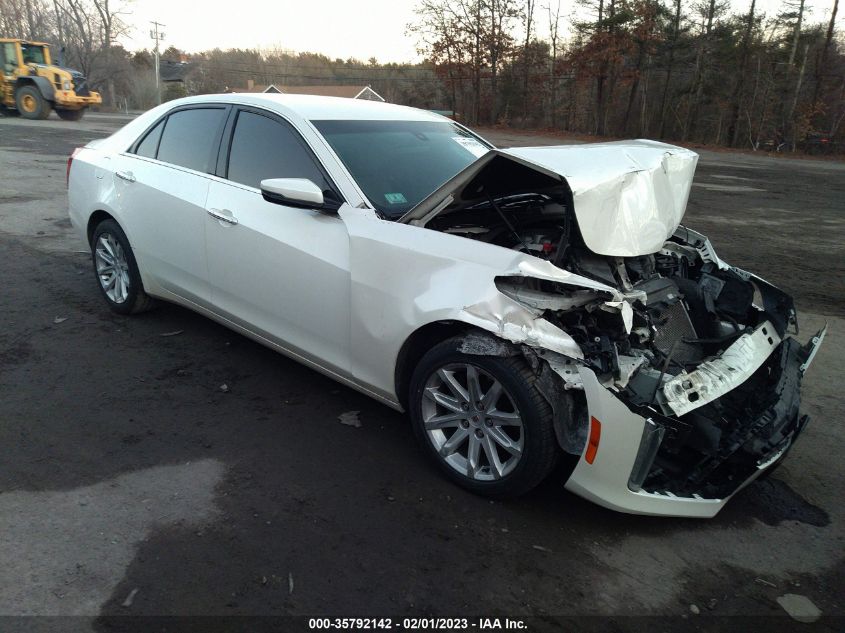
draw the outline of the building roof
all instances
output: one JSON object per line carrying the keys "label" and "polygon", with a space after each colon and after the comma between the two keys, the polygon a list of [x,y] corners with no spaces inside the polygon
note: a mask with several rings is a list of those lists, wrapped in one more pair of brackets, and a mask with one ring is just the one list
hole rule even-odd
{"label": "building roof", "polygon": [[273,84],[268,85],[256,84],[253,79],[248,79],[246,87],[242,88],[226,88],[225,93],[248,93],[252,94],[269,93],[281,93],[281,90]]}
{"label": "building roof", "polygon": [[229,92],[238,93],[248,93],[252,94],[269,93],[280,93],[283,91],[274,84],[266,85],[255,84],[253,80],[249,79],[245,88],[238,88],[230,90]]}
{"label": "building roof", "polygon": [[373,90],[370,86],[364,85],[311,85],[309,86],[283,86],[279,88],[283,93],[290,94],[297,94],[351,98],[368,98],[383,101],[386,100]]}
{"label": "building roof", "polygon": [[250,78],[247,82],[246,88],[233,90],[232,92],[256,94],[263,93],[275,93],[308,95],[338,97],[354,99],[362,99],[385,102],[384,98],[367,85],[317,85],[297,86],[257,85]]}

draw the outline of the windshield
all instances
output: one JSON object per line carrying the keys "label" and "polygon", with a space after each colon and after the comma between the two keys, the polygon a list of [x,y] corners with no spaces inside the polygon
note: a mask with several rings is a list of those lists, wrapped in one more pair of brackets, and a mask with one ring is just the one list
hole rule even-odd
{"label": "windshield", "polygon": [[24,64],[34,63],[35,64],[46,64],[45,59],[43,46],[41,46],[30,44],[21,44],[22,55]]}
{"label": "windshield", "polygon": [[491,148],[455,123],[447,121],[312,121],[329,143],[373,205],[387,219],[397,219]]}

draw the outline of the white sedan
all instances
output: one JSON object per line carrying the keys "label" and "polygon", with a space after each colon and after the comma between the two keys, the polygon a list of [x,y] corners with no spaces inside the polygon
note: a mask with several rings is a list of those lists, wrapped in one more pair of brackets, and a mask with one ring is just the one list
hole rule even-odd
{"label": "white sedan", "polygon": [[740,488],[782,459],[808,421],[799,411],[800,382],[825,332],[804,347],[788,334],[798,330],[791,298],[768,283],[719,259],[706,237],[680,225],[698,156],[689,150],[649,141],[499,150],[454,121],[424,111],[382,103],[303,96],[228,94],[184,98],[152,109],[110,137],[76,150],[68,163],[70,220],[91,247],[97,282],[110,309],[122,314],[138,313],[162,299],[184,305],[394,408],[407,411],[421,444],[448,477],[473,492],[498,496],[521,494],[539,484],[561,460],[568,463],[567,489],[607,507],[633,513],[710,517]]}

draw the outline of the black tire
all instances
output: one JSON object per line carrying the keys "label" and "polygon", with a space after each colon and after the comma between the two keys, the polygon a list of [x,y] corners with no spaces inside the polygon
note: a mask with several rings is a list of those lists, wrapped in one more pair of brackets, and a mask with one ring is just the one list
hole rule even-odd
{"label": "black tire", "polygon": [[[554,431],[552,410],[535,385],[535,375],[521,357],[504,357],[463,354],[460,349],[463,337],[455,337],[437,345],[426,353],[416,367],[411,380],[409,394],[409,411],[415,435],[428,454],[449,478],[462,487],[474,493],[496,498],[514,497],[525,493],[538,485],[550,474],[557,464],[560,454]],[[465,365],[473,366],[499,382],[519,413],[522,421],[523,445],[521,455],[511,471],[498,479],[483,481],[471,477],[465,472],[460,472],[442,457],[425,428],[423,406],[426,383],[439,369],[452,365]],[[474,433],[472,427],[463,427]]]}
{"label": "black tire", "polygon": [[72,110],[60,108],[55,108],[56,113],[61,119],[69,121],[78,121],[82,119],[85,112],[85,107],[77,110]]}
{"label": "black tire", "polygon": [[[93,267],[98,286],[111,311],[124,315],[141,313],[154,307],[154,300],[146,294],[132,249],[125,234],[119,225],[112,218],[99,223],[95,229],[92,237],[91,246]],[[109,296],[104,288],[98,271],[97,256],[96,252],[100,239],[110,236],[118,242],[124,256],[129,280],[128,293],[123,301],[118,301]]]}
{"label": "black tire", "polygon": [[2,116],[11,118],[19,116],[19,112],[14,108],[9,108],[4,106],[0,106],[0,116]]}
{"label": "black tire", "polygon": [[23,118],[35,120],[48,118],[51,110],[51,104],[43,97],[38,89],[35,86],[27,85],[19,88],[15,93],[15,98],[17,110]]}

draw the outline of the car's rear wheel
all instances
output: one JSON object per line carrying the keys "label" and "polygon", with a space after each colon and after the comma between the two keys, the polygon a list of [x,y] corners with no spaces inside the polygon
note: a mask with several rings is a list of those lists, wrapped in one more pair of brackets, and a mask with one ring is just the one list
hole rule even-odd
{"label": "car's rear wheel", "polygon": [[61,119],[69,121],[78,121],[82,119],[86,110],[83,108],[77,110],[73,110],[61,108],[55,108],[56,113]]}
{"label": "car's rear wheel", "polygon": [[109,219],[98,223],[92,238],[92,255],[95,274],[102,294],[109,306],[115,313],[128,314],[143,312],[154,306],[153,300],[145,293],[134,255],[124,232],[114,220]]}
{"label": "car's rear wheel", "polygon": [[553,469],[560,455],[553,428],[551,408],[534,385],[535,375],[521,358],[470,355],[460,352],[461,338],[454,338],[435,346],[421,360],[412,377],[409,396],[410,414],[416,436],[444,473],[461,486],[473,492],[496,497],[515,496],[536,487]]}

